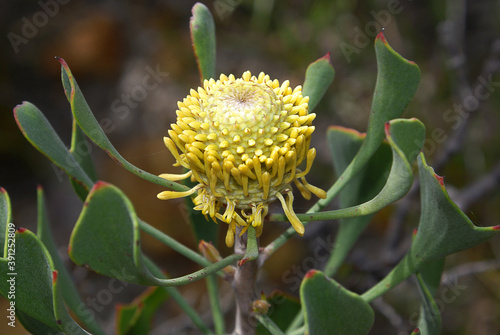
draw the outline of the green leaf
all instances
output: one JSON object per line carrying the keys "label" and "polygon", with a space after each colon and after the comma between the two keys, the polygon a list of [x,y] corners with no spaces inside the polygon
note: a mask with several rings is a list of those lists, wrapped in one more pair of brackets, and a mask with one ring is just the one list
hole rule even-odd
{"label": "green leaf", "polygon": [[[388,142],[383,142],[376,152],[359,172],[356,178],[350,181],[340,194],[340,207],[345,208],[359,204],[369,200],[374,197],[383,187],[389,173],[391,159],[391,148]],[[328,261],[324,271],[327,276],[332,277],[344,261],[349,251],[370,221],[373,215],[368,215],[359,217],[349,218],[340,220],[339,230],[335,238],[332,253]],[[352,160],[359,149],[366,135],[358,132],[354,130],[335,126],[328,129],[327,136],[328,141],[332,153],[333,161],[337,175],[341,175],[342,173]]]}
{"label": "green leaf", "polygon": [[[396,119],[387,123],[385,128],[387,139],[391,147],[393,159],[390,173],[386,183],[380,192],[372,199],[362,204],[341,209],[314,213],[309,213],[315,208],[313,208],[305,214],[297,214],[297,217],[302,221],[305,227],[310,221],[319,220],[330,220],[355,217],[373,214],[393,202],[403,197],[409,190],[413,182],[413,177],[412,164],[423,146],[425,135],[425,127],[418,119]],[[260,254],[267,257],[285,243],[287,239],[294,235],[296,231],[291,227],[287,231],[267,246]],[[270,221],[280,221],[287,220],[285,216],[281,214],[272,214],[268,216]]]}
{"label": "green leaf", "polygon": [[[91,144],[87,140],[83,132],[78,125],[75,119],[73,119],[72,132],[71,146],[69,151],[90,179],[94,182],[97,180],[97,176],[93,162],[90,154],[91,150]],[[76,193],[83,202],[88,194],[88,189],[75,182],[73,179],[70,179],[72,185]]]}
{"label": "green leaf", "polygon": [[435,174],[433,168],[428,166],[422,153],[418,159],[419,167],[419,172],[421,183],[421,200],[422,206],[420,222],[411,250],[412,257],[419,262],[426,262],[441,258],[459,251],[471,248],[486,241],[499,232],[500,226],[490,227],[476,227],[472,222],[457,206],[450,198],[445,188],[443,178]]}
{"label": "green leaf", "polygon": [[418,328],[421,333],[427,335],[439,335],[441,330],[441,318],[439,309],[434,299],[436,293],[439,286],[444,265],[444,259],[441,259],[434,261],[427,264],[422,268],[420,273],[417,273],[417,280],[420,298],[422,303],[420,310],[420,316],[418,324]]}
{"label": "green leaf", "polygon": [[65,302],[70,310],[91,330],[93,334],[105,334],[92,316],[91,318],[93,312],[89,311],[84,303],[81,299],[77,290],[71,278],[58,254],[57,247],[50,232],[50,227],[46,209],[44,194],[42,187],[38,187],[37,196],[38,194],[38,211],[37,234],[38,237],[43,243],[50,255],[55,268],[58,273],[58,284],[61,289],[61,293]]}
{"label": "green leaf", "polygon": [[362,335],[368,333],[372,326],[374,321],[374,313],[370,306],[358,295],[347,290],[333,280],[325,276],[322,272],[315,270],[311,270],[305,276],[300,288],[300,295],[304,313],[306,328],[309,335],[337,334]]}
{"label": "green leaf", "polygon": [[196,3],[192,9],[192,16],[190,20],[190,24],[191,38],[195,55],[197,61],[201,82],[205,79],[215,78],[216,43],[215,28],[213,17],[208,8],[203,3]]}
{"label": "green leaf", "polygon": [[33,318],[53,328],[60,328],[55,319],[52,293],[53,267],[47,252],[43,245],[36,237],[33,233],[23,228],[19,228],[15,234],[15,257],[9,265],[9,258],[0,259],[1,278],[0,283],[0,291],[4,297],[8,298],[10,287],[8,280],[14,283],[15,307],[24,312]]}
{"label": "green leaf", "polygon": [[6,190],[2,187],[0,187],[0,257],[6,257],[6,249],[9,225],[12,221],[11,212],[11,208],[10,199]]}
{"label": "green leaf", "polygon": [[309,112],[313,111],[323,96],[334,79],[335,71],[331,63],[330,53],[328,53],[309,65],[306,71],[304,84],[303,87],[303,95],[309,97]]}
{"label": "green leaf", "polygon": [[146,285],[152,285],[151,276],[144,266],[140,249],[140,236],[137,219],[134,208],[127,197],[115,186],[99,181],[91,189],[79,218],[71,235],[69,247],[69,255],[76,264],[86,267],[98,273],[128,282]]}
{"label": "green leaf", "polygon": [[[62,68],[62,80],[65,91],[70,103],[73,116],[82,130],[87,136],[110,156],[115,161],[127,170],[140,177],[151,182],[171,189],[177,191],[186,191],[188,188],[175,182],[172,182],[154,175],[139,168],[126,161],[118,152],[111,143],[91,111],[67,64],[62,58],[58,58]],[[67,93],[69,90],[70,94]]]}
{"label": "green leaf", "polygon": [[150,287],[131,303],[126,305],[117,305],[116,308],[117,312],[116,319],[116,324],[117,334],[122,335],[137,335],[148,334],[151,329],[151,322],[156,312],[163,302],[167,299],[168,294],[163,287]]}
{"label": "green leaf", "polygon": [[436,175],[431,167],[426,164],[423,154],[418,158],[421,189],[421,212],[419,226],[409,251],[397,266],[381,281],[363,295],[364,300],[371,301],[397,285],[414,273],[420,270],[425,264],[459,251],[474,247],[488,240],[500,230],[500,226],[488,227],[476,227],[470,220],[451,200],[444,187],[443,178]]}
{"label": "green leaf", "polygon": [[33,233],[26,229],[20,227],[16,232],[14,237],[15,247],[15,254],[10,257],[0,259],[0,293],[5,297],[15,302],[15,309],[23,312],[31,318],[24,318],[33,326],[38,324],[39,328],[46,328],[37,323],[42,323],[51,328],[62,329],[73,334],[88,334],[75,323],[68,314],[62,301],[62,297],[57,290],[57,272],[54,268],[50,255],[40,240]]}
{"label": "green leaf", "polygon": [[128,282],[152,286],[172,286],[183,285],[207,277],[240,259],[244,256],[240,254],[233,254],[218,262],[210,265],[203,269],[179,278],[165,279],[154,277],[144,265],[140,242],[139,225],[135,211],[129,199],[115,186],[99,181],[94,185],[89,194],[70,238],[69,254],[72,260],[78,265],[85,266],[98,273]]}
{"label": "green leaf", "polygon": [[326,206],[332,199],[351,179],[355,177],[358,171],[367,163],[369,159],[376,151],[384,137],[384,125],[391,120],[400,117],[407,106],[415,94],[420,78],[420,71],[417,65],[413,62],[407,60],[393,50],[386,41],[382,31],[377,37],[375,41],[375,49],[377,60],[378,71],[366,138],[355,158],[351,163],[344,171],[327,193],[326,199],[320,200],[311,210],[315,212]]}
{"label": "green leaf", "polygon": [[[425,137],[425,126],[417,119],[396,119],[391,121],[386,124],[386,133],[387,139],[391,147],[393,159],[390,172],[385,185],[382,189],[375,197],[368,201],[359,205],[333,211],[317,213],[314,217],[326,219],[329,215],[339,213],[333,218],[341,218],[361,216],[374,213],[385,207],[395,201],[400,199],[408,192],[412,185],[413,179],[412,165],[421,149],[423,145]],[[303,215],[297,215],[301,220]],[[307,221],[307,214],[303,218]]]}
{"label": "green leaf", "polygon": [[24,102],[14,108],[14,115],[18,126],[26,138],[32,145],[66,173],[77,183],[86,188],[90,188],[93,183],[79,164],[68,150],[65,145],[40,110],[35,106],[28,102]]}

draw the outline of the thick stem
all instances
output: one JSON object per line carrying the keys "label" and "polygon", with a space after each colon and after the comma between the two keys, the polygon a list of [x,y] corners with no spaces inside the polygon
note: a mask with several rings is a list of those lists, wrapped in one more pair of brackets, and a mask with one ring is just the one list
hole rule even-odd
{"label": "thick stem", "polygon": [[[258,268],[257,262],[253,260],[249,260],[237,268],[233,282],[233,286],[235,290],[236,300],[236,310],[235,327],[233,335],[251,335],[255,334],[255,329],[257,322],[253,315],[252,308],[252,302],[257,299],[257,295],[255,291],[255,285]],[[245,254],[247,241],[246,234],[239,237],[240,229],[237,229],[235,241],[235,253],[240,254]]]}

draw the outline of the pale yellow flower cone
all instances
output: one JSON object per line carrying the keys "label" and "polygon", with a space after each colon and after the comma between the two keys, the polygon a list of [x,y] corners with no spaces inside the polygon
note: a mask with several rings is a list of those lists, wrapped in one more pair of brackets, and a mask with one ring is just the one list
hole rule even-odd
{"label": "pale yellow flower cone", "polygon": [[[291,183],[294,182],[304,197],[310,199],[311,192],[321,198],[326,197],[326,192],[307,183],[304,176],[309,172],[316,154],[315,148],[310,148],[311,135],[314,131],[312,124],[316,114],[308,114],[308,97],[302,97],[301,85],[292,90],[287,80],[280,85],[277,80],[271,81],[268,75],[261,72],[257,78],[247,71],[238,80],[232,75],[221,75],[219,80],[205,80],[204,87],[193,90],[178,106],[176,123],[172,124],[164,143],[177,160],[177,164],[190,170],[184,175],[161,174],[163,178],[174,181],[189,177],[200,183],[188,192],[161,192],[157,197],[163,200],[187,196],[198,193],[194,200],[195,208],[214,220],[218,219],[229,224],[226,240],[228,247],[233,245],[236,225],[244,227],[242,233],[251,225],[255,227],[258,236],[262,233],[263,221],[268,211],[268,204],[279,198],[288,219],[300,235],[304,235],[304,227],[294,213]],[[301,171],[298,167],[305,159],[306,163],[305,171]],[[287,193],[287,201],[282,197]]]}

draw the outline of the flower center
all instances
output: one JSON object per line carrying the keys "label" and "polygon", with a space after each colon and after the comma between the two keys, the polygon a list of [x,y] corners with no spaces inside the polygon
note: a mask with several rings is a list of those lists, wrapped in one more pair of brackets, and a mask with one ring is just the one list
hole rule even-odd
{"label": "flower center", "polygon": [[[232,135],[241,134],[241,130],[245,136],[253,135],[261,128],[267,128],[274,115],[280,110],[276,95],[273,90],[264,85],[256,83],[249,83],[240,80],[219,88],[206,100],[205,107],[208,120],[219,129],[228,129]],[[218,130],[212,129],[216,132]]]}

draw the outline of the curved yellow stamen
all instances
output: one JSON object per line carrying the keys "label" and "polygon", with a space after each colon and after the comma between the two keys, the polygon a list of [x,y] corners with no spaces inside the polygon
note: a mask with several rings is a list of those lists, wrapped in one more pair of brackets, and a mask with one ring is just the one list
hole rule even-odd
{"label": "curved yellow stamen", "polygon": [[259,188],[262,188],[262,175],[261,164],[258,157],[254,155],[253,160],[253,167],[259,184]]}
{"label": "curved yellow stamen", "polygon": [[[272,154],[271,152],[270,162],[272,162],[272,167],[271,178],[272,178],[277,174],[279,167],[279,150],[273,150]],[[266,164],[267,166],[267,162],[266,160]],[[269,167],[268,168],[269,170]]]}
{"label": "curved yellow stamen", "polygon": [[209,206],[209,216],[213,219],[215,220],[215,214],[217,211],[216,209],[217,201],[215,197],[211,197],[210,199]]}
{"label": "curved yellow stamen", "polygon": [[282,207],[286,215],[292,226],[299,235],[303,236],[305,232],[305,229],[302,223],[298,218],[293,210],[293,196],[291,192],[288,193],[286,202],[282,195],[278,192],[276,195],[277,197],[280,201],[282,205]]}
{"label": "curved yellow stamen", "polygon": [[302,172],[298,174],[297,174],[296,178],[299,178],[304,176],[308,174],[312,166],[314,160],[316,156],[316,150],[315,148],[311,148],[307,153],[307,160],[306,169]]}
{"label": "curved yellow stamen", "polygon": [[238,168],[241,173],[246,176],[250,178],[255,180],[256,178],[255,174],[254,174],[246,164],[240,164]]}
{"label": "curved yellow stamen", "polygon": [[306,181],[304,177],[301,177],[301,180],[305,187],[319,198],[321,199],[325,199],[327,197],[327,193],[323,190],[317,187],[310,184]]}
{"label": "curved yellow stamen", "polygon": [[[247,222],[243,220],[241,216],[237,213],[235,212],[233,216],[234,221],[240,226],[246,226],[247,224]],[[242,213],[243,214],[244,214],[243,210]]]}
{"label": "curved yellow stamen", "polygon": [[233,220],[232,222],[228,224],[228,228],[225,239],[225,242],[228,247],[232,247],[234,245],[235,233],[235,225]]}
{"label": "curved yellow stamen", "polygon": [[233,167],[230,172],[231,172],[231,174],[239,185],[242,185],[242,180],[241,175],[239,171],[236,167]]}
{"label": "curved yellow stamen", "polygon": [[288,184],[292,182],[295,178],[296,172],[297,163],[296,156],[296,152],[294,151],[289,151],[291,152],[287,153],[287,156],[290,156],[289,161],[290,163],[291,161],[290,174],[285,180],[285,183]]}
{"label": "curved yellow stamen", "polygon": [[213,196],[217,197],[221,197],[224,195],[215,191],[217,190],[215,189],[216,185],[218,179],[215,171],[213,169],[208,171],[210,171],[207,176],[209,177],[209,184],[210,190]]}
{"label": "curved yellow stamen", "polygon": [[192,177],[194,177],[196,181],[202,184],[204,183],[202,178],[201,178],[194,165],[194,164],[195,163],[190,160],[188,160],[190,168],[192,173]]}
{"label": "curved yellow stamen", "polygon": [[278,160],[278,172],[277,174],[276,185],[280,185],[282,183],[286,165],[286,160],[284,156],[280,156]]}
{"label": "curved yellow stamen", "polygon": [[295,179],[294,182],[296,186],[301,193],[304,199],[309,200],[311,199],[311,192],[297,179]]}
{"label": "curved yellow stamen", "polygon": [[171,138],[167,137],[164,137],[164,143],[167,148],[171,153],[179,164],[186,168],[189,168],[189,164],[188,166],[181,158],[179,154],[176,146],[174,142]]}
{"label": "curved yellow stamen", "polygon": [[262,224],[260,225],[255,227],[256,237],[260,237],[261,235],[263,230],[263,226],[265,225]]}
{"label": "curved yellow stamen", "polygon": [[252,224],[254,228],[255,227],[261,226],[263,222],[263,218],[267,215],[268,207],[268,206],[262,203],[261,203],[256,207],[252,207],[252,213],[254,216],[254,220]]}
{"label": "curved yellow stamen", "polygon": [[242,175],[241,178],[242,183],[241,183],[243,190],[243,192],[244,196],[248,197],[249,193],[248,192],[248,176],[244,175]]}
{"label": "curved yellow stamen", "polygon": [[170,174],[164,173],[166,174],[160,174],[159,177],[170,181],[178,181],[183,180],[191,176],[192,175],[192,171],[189,171],[183,174]]}
{"label": "curved yellow stamen", "polygon": [[269,173],[267,171],[262,174],[263,193],[263,197],[262,195],[263,200],[264,200],[268,199],[270,186],[270,181],[271,177]]}
{"label": "curved yellow stamen", "polygon": [[185,154],[188,157],[189,161],[193,163],[196,168],[200,171],[204,171],[204,166],[199,159],[194,153],[190,152]]}
{"label": "curved yellow stamen", "polygon": [[221,220],[227,223],[230,223],[232,220],[236,205],[236,203],[235,201],[231,201],[228,197],[226,197],[227,205],[226,209],[223,215]]}
{"label": "curved yellow stamen", "polygon": [[180,198],[188,196],[193,194],[198,190],[203,187],[203,186],[199,184],[187,191],[182,192],[170,191],[166,191],[160,192],[157,196],[158,199],[162,200],[166,200]]}

